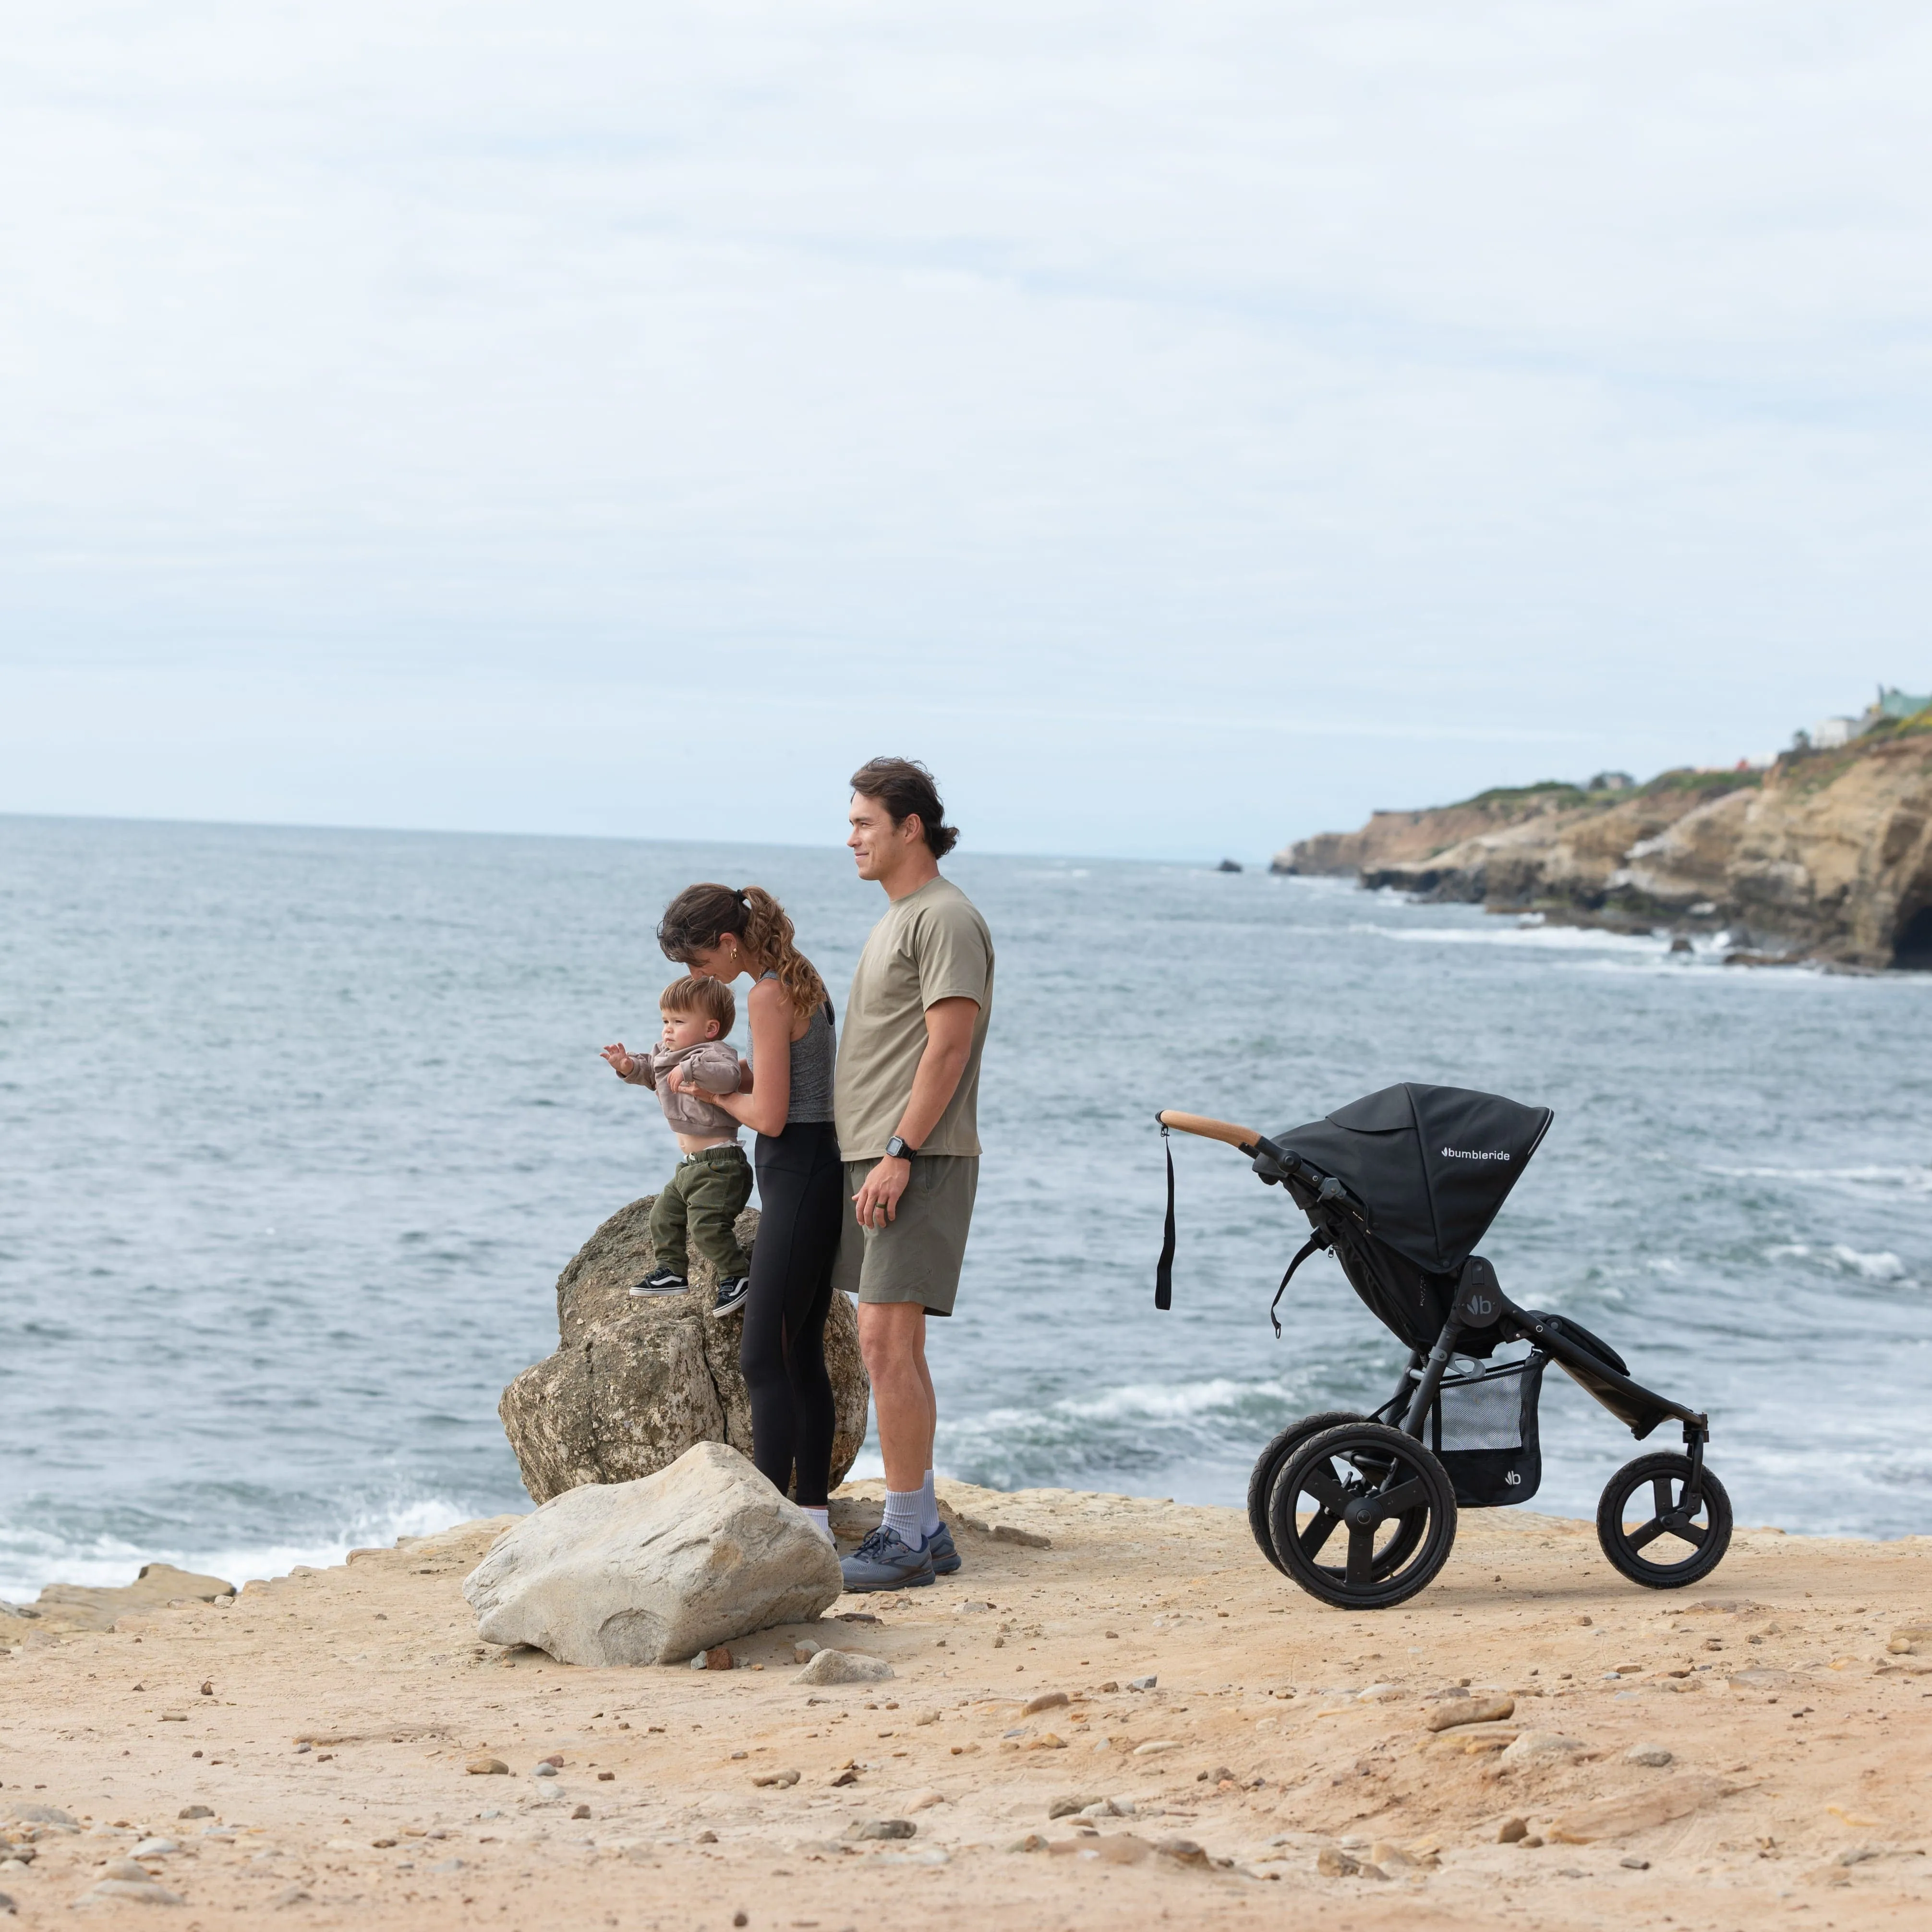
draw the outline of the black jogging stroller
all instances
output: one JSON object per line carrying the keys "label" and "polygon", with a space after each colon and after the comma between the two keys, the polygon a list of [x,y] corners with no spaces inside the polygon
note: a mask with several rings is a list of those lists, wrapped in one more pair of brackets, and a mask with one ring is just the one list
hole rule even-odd
{"label": "black jogging stroller", "polygon": [[[1275,1305],[1303,1261],[1329,1251],[1370,1311],[1411,1351],[1400,1386],[1370,1415],[1325,1412],[1289,1424],[1262,1450],[1249,1484],[1248,1513],[1256,1542],[1275,1568],[1323,1602],[1354,1610],[1392,1607],[1424,1589],[1450,1556],[1460,1508],[1490,1508],[1529,1501],[1540,1481],[1538,1408],[1543,1371],[1552,1360],[1642,1441],[1670,1418],[1682,1424],[1684,1450],[1645,1454],[1619,1469],[1601,1493],[1596,1530],[1606,1556],[1626,1578],[1652,1588],[1679,1588],[1708,1576],[1726,1552],[1732,1524],[1728,1496],[1704,1464],[1708,1418],[1640,1385],[1614,1349],[1571,1318],[1517,1306],[1502,1290],[1492,1264],[1474,1252],[1552,1123],[1552,1111],[1468,1090],[1405,1083],[1369,1095],[1321,1119],[1270,1138],[1230,1123],[1166,1110],[1157,1115],[1165,1141],[1170,1128],[1226,1142],[1247,1156],[1264,1184],[1282,1186],[1313,1228],[1282,1278]],[[1156,1274],[1156,1306],[1170,1308],[1175,1234],[1172,1148],[1168,1150],[1165,1240]],[[1496,1360],[1500,1346],[1527,1342],[1525,1354]]]}

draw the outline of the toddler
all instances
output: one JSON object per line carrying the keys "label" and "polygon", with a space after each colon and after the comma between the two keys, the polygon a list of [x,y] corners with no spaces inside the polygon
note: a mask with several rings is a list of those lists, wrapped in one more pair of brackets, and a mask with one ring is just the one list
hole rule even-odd
{"label": "toddler", "polygon": [[[734,1234],[734,1222],[748,1201],[753,1184],[751,1166],[739,1142],[740,1124],[729,1112],[705,1100],[699,1090],[721,1094],[737,1091],[742,1079],[738,1054],[723,1040],[735,1020],[735,1001],[728,985],[708,977],[686,976],[671,983],[660,997],[662,1034],[655,1050],[634,1057],[620,1042],[604,1048],[602,1056],[622,1079],[656,1090],[682,1157],[656,1200],[648,1222],[656,1265],[629,1292],[633,1297],[671,1294],[688,1288],[688,1240],[715,1267],[718,1280],[712,1314],[722,1316],[740,1306],[748,1297],[748,1259]],[[667,1084],[673,1069],[682,1069],[681,1091]]]}

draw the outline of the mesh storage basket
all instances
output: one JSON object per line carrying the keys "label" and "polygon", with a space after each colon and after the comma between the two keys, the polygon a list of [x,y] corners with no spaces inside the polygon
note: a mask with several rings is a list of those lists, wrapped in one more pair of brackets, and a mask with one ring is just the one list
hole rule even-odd
{"label": "mesh storage basket", "polygon": [[1429,1442],[1451,1478],[1457,1503],[1467,1508],[1501,1506],[1525,1502],[1535,1494],[1541,1478],[1538,1411],[1542,1375],[1548,1358],[1537,1351],[1520,1361],[1506,1363],[1468,1376],[1444,1378],[1432,1411]]}

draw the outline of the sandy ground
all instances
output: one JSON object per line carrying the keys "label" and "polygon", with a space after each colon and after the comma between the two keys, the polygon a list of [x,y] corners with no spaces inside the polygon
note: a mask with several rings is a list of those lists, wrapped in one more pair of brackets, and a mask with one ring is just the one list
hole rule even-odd
{"label": "sandy ground", "polygon": [[[870,1928],[935,1922],[967,1927],[1932,1927],[1932,1659],[1888,1650],[1892,1633],[1932,1612],[1932,1538],[1882,1545],[1743,1532],[1708,1585],[1680,1596],[1646,1593],[1609,1569],[1587,1525],[1511,1511],[1466,1515],[1450,1564],[1419,1600],[1376,1616],[1330,1611],[1287,1586],[1259,1558],[1240,1514],[1054,1491],[1004,1496],[946,1485],[966,1568],[932,1588],[844,1601],[811,1635],[891,1661],[890,1682],[812,1690],[798,1683],[790,1629],[748,1640],[735,1670],[584,1670],[478,1642],[460,1586],[501,1524],[475,1526],[246,1588],[232,1603],[157,1608],[68,1636],[36,1626],[0,1672],[0,1820],[21,1804],[58,1807],[80,1827],[32,1826],[32,1863],[0,1866],[22,1925],[158,1921],[188,1931],[246,1925]],[[1514,1700],[1510,1720],[1430,1730],[1464,1685]],[[143,1861],[179,1906],[94,1887],[140,1882],[124,1862],[150,1834],[177,1846]],[[1132,1815],[1049,1818],[1065,1797],[1118,1799]],[[876,1508],[859,1484],[838,1510],[848,1534]],[[1545,1751],[1503,1748],[1522,1732],[1573,1741]],[[912,1836],[852,1837],[879,1820],[904,1820]],[[467,1772],[484,1754],[508,1774]]]}

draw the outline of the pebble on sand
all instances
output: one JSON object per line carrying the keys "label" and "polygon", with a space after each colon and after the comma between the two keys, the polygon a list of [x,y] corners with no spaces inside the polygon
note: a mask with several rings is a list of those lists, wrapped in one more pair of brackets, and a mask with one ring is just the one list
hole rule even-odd
{"label": "pebble on sand", "polygon": [[472,1775],[508,1774],[509,1768],[503,1760],[493,1756],[480,1756],[468,1762],[466,1768],[468,1774]]}
{"label": "pebble on sand", "polygon": [[754,1774],[751,1780],[755,1787],[789,1787],[800,1783],[801,1774],[796,1769],[784,1768]]}
{"label": "pebble on sand", "polygon": [[1630,1763],[1653,1768],[1662,1768],[1673,1762],[1673,1754],[1667,1749],[1654,1744],[1640,1743],[1633,1746],[1624,1754],[1624,1761]]}
{"label": "pebble on sand", "polygon": [[910,1839],[916,1835],[916,1826],[911,1820],[903,1819],[881,1819],[856,1822],[848,1830],[844,1836],[850,1840],[893,1840]]}
{"label": "pebble on sand", "polygon": [[808,1684],[820,1685],[885,1681],[894,1678],[895,1672],[884,1659],[856,1652],[826,1648],[820,1650],[797,1675],[796,1682]]}
{"label": "pebble on sand", "polygon": [[1508,1694],[1496,1694],[1446,1700],[1430,1712],[1425,1720],[1427,1729],[1437,1732],[1468,1724],[1499,1721],[1513,1716],[1516,1700]]}

